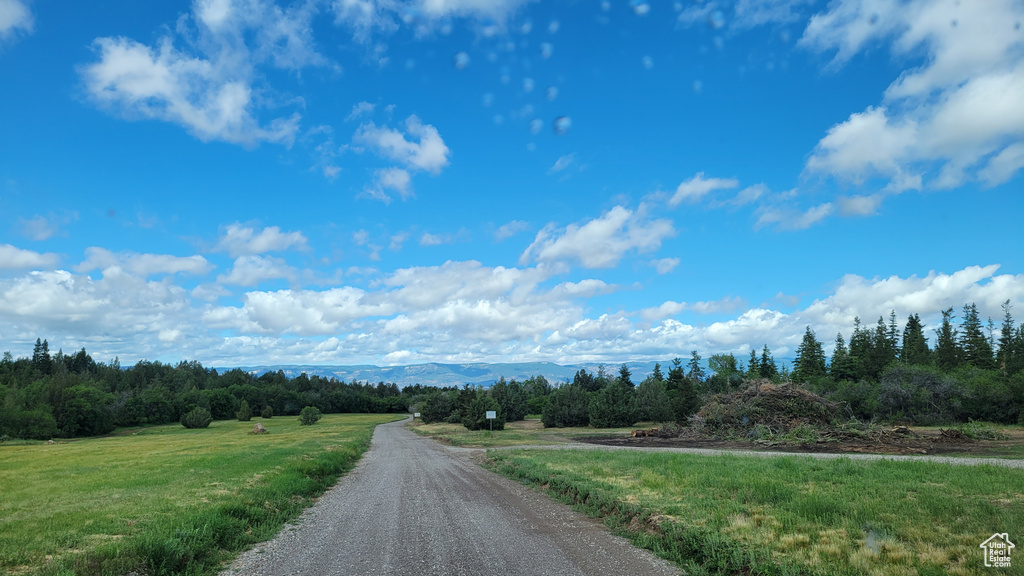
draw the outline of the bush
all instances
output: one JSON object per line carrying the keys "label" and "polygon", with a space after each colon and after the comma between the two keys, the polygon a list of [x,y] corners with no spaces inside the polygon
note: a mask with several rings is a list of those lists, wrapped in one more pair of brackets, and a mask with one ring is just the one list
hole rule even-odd
{"label": "bush", "polygon": [[920,366],[905,366],[895,365],[886,370],[881,377],[878,400],[878,413],[884,418],[895,420],[906,420],[919,425],[932,425],[956,421],[961,418],[962,407],[966,394],[962,384],[953,377],[932,368]]}
{"label": "bush", "polygon": [[321,419],[322,415],[321,411],[317,408],[313,406],[306,406],[300,411],[299,420],[301,425],[312,425],[317,423]]}
{"label": "bush", "polygon": [[250,421],[252,417],[253,413],[250,406],[246,400],[242,400],[239,410],[236,413],[236,417],[238,421]]}
{"label": "bush", "polygon": [[273,411],[272,406],[266,405],[261,412],[261,417],[265,419],[269,419],[273,417]]}
{"label": "bush", "polygon": [[180,423],[185,427],[190,429],[207,428],[212,421],[212,416],[209,410],[201,407],[197,407],[182,416]]}

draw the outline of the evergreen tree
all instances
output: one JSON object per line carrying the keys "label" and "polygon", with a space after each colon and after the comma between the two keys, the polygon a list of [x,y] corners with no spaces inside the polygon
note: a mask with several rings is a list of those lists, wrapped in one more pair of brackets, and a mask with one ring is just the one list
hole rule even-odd
{"label": "evergreen tree", "polygon": [[874,354],[874,342],[871,333],[862,326],[859,316],[854,318],[854,326],[849,345],[849,356],[856,375],[854,380],[861,380],[869,377],[871,364],[871,360]]}
{"label": "evergreen tree", "polygon": [[935,355],[936,366],[942,371],[949,372],[956,368],[960,364],[961,352],[957,342],[957,331],[952,325],[952,321],[955,317],[952,306],[942,312],[943,319],[940,327],[937,331],[937,337]]}
{"label": "evergreen tree", "polygon": [[707,380],[706,390],[711,393],[715,393],[728,392],[737,389],[741,386],[743,378],[743,374],[739,367],[737,359],[730,353],[728,354],[718,354],[712,355],[709,359],[709,369],[715,373]]}
{"label": "evergreen tree", "polygon": [[874,381],[878,380],[884,370],[896,360],[896,345],[894,340],[890,341],[889,337],[890,331],[883,318],[880,316],[873,334],[871,351],[868,357],[868,361],[864,371],[866,377]]}
{"label": "evergreen tree", "polygon": [[766,343],[763,348],[759,364],[759,372],[761,378],[773,379],[779,375],[778,368]]}
{"label": "evergreen tree", "polygon": [[1013,345],[1014,331],[1014,320],[1011,314],[1012,305],[1008,298],[1001,306],[1004,313],[1004,318],[1001,327],[999,342],[999,346],[996,358],[997,367],[1001,370],[1004,375],[1009,374],[1008,368],[1013,364],[1014,349]]}
{"label": "evergreen tree", "polygon": [[630,426],[638,420],[635,393],[632,382],[620,377],[596,393],[591,399],[589,410],[590,426],[602,428]]}
{"label": "evergreen tree", "polygon": [[667,391],[674,418],[679,424],[684,424],[690,416],[699,409],[699,399],[691,380],[685,376],[680,358],[674,358],[668,374]]}
{"label": "evergreen tree", "polygon": [[930,359],[931,352],[928,347],[927,341],[924,335],[924,327],[917,313],[909,316],[902,335],[902,345],[899,358],[902,363],[908,365],[926,365],[930,364],[931,358]]}
{"label": "evergreen tree", "polygon": [[895,310],[891,310],[889,318],[887,337],[887,342],[890,344],[892,361],[895,361],[900,355],[899,335],[896,317]]}
{"label": "evergreen tree", "polygon": [[651,375],[639,384],[636,389],[638,417],[639,421],[667,422],[675,420],[664,380],[655,378]]}
{"label": "evergreen tree", "polygon": [[832,379],[836,381],[851,381],[857,378],[855,365],[850,357],[842,334],[839,332],[836,337],[835,346],[829,369],[829,374]]}
{"label": "evergreen tree", "polygon": [[52,370],[52,364],[47,341],[37,338],[33,351],[32,365],[43,374],[50,374]]}
{"label": "evergreen tree", "polygon": [[750,355],[747,366],[747,377],[750,381],[756,379],[760,377],[759,362],[757,358],[755,350],[751,350]]}
{"label": "evergreen tree", "polygon": [[960,347],[963,352],[963,362],[981,369],[990,369],[995,368],[991,344],[983,332],[976,305],[972,304],[964,306],[964,318],[961,325],[960,342]]}
{"label": "evergreen tree", "polygon": [[573,385],[579,386],[582,389],[587,392],[596,392],[601,387],[600,384],[594,375],[587,373],[585,369],[581,369],[574,374]]}
{"label": "evergreen tree", "polygon": [[793,381],[799,383],[814,382],[826,375],[826,364],[825,355],[821,343],[817,340],[813,331],[807,326],[801,344],[797,350],[792,377]]}
{"label": "evergreen tree", "polygon": [[632,390],[635,386],[631,379],[631,373],[626,364],[624,363],[620,366],[620,370],[618,380],[619,384],[628,388]]}
{"label": "evergreen tree", "polygon": [[660,363],[656,363],[652,372],[651,377],[655,380],[660,382],[664,382],[664,377],[661,368]]}
{"label": "evergreen tree", "polygon": [[691,358],[687,364],[688,368],[687,377],[698,387],[702,387],[704,383],[706,376],[705,372],[700,364],[701,358],[697,351],[691,351]]}

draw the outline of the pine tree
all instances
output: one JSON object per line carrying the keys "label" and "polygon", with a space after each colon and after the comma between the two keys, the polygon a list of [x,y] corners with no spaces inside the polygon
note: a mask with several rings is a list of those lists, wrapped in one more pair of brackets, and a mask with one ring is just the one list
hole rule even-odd
{"label": "pine tree", "polygon": [[951,371],[960,365],[961,357],[961,351],[957,342],[957,331],[952,325],[952,321],[955,317],[952,306],[942,312],[943,319],[940,327],[937,331],[937,337],[935,353],[936,366],[941,370],[947,372]]}
{"label": "pine tree", "polygon": [[664,382],[664,377],[661,368],[660,363],[656,363],[653,370],[651,376],[655,381]]}
{"label": "pine tree", "polygon": [[895,347],[895,342],[889,339],[890,332],[883,318],[880,315],[875,330],[872,336],[872,346],[867,366],[865,368],[865,375],[872,380],[878,380],[884,370],[896,360]]}
{"label": "pine tree", "polygon": [[760,377],[759,362],[757,358],[755,350],[751,350],[750,357],[748,361],[747,370],[747,377],[750,381],[756,379]]}
{"label": "pine tree", "polygon": [[701,358],[697,351],[691,351],[691,358],[688,363],[688,371],[687,376],[692,382],[698,386],[703,386],[706,376],[705,372],[700,364]]}
{"label": "pine tree", "polygon": [[691,380],[685,377],[681,359],[675,358],[669,371],[666,386],[674,418],[679,424],[684,424],[690,416],[699,409],[699,399]]}
{"label": "pine tree", "polygon": [[624,362],[620,367],[620,371],[618,379],[618,383],[626,387],[627,387],[631,390],[635,388],[634,384],[631,380],[631,373]]}
{"label": "pine tree", "polygon": [[874,345],[871,333],[862,326],[859,316],[854,318],[854,326],[849,345],[849,351],[850,363],[854,370],[856,380],[867,378],[869,374]]}
{"label": "pine tree", "polygon": [[836,381],[852,381],[857,377],[855,364],[849,354],[842,334],[839,332],[836,337],[835,346],[829,369],[829,374],[832,379]]}
{"label": "pine tree", "polygon": [[826,372],[825,356],[821,343],[817,340],[813,331],[807,325],[802,342],[797,351],[792,378],[794,382],[813,382],[825,376]]}
{"label": "pine tree", "polygon": [[999,342],[999,347],[996,356],[997,367],[1001,370],[1004,375],[1008,374],[1008,368],[1013,363],[1014,349],[1013,345],[1014,333],[1014,320],[1011,314],[1012,305],[1008,298],[1001,306],[1004,313],[1004,318],[1001,327]]}
{"label": "pine tree", "polygon": [[902,335],[902,345],[899,358],[903,364],[912,365],[925,365],[930,364],[930,357],[931,353],[928,347],[927,341],[924,335],[924,327],[916,313],[909,316]]}
{"label": "pine tree", "polygon": [[900,356],[899,333],[896,318],[895,310],[891,310],[889,318],[889,322],[887,336],[887,340],[890,346],[892,360],[895,361]]}
{"label": "pine tree", "polygon": [[982,369],[990,369],[995,367],[991,344],[983,332],[976,305],[972,304],[964,306],[964,318],[961,325],[960,346],[963,352],[963,362]]}
{"label": "pine tree", "polygon": [[773,359],[770,350],[766,344],[765,344],[763,348],[759,365],[759,373],[762,378],[772,379],[778,376],[779,374],[778,368]]}

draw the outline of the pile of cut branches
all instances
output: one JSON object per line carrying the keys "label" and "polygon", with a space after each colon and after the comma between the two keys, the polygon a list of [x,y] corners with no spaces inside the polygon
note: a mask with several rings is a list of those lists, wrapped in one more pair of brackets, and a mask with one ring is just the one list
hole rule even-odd
{"label": "pile of cut branches", "polygon": [[716,395],[710,398],[694,418],[694,424],[710,434],[734,437],[738,436],[756,439],[763,436],[776,436],[802,432],[815,436],[834,430],[848,419],[842,406],[794,384],[774,384],[766,380],[759,380],[743,391]]}

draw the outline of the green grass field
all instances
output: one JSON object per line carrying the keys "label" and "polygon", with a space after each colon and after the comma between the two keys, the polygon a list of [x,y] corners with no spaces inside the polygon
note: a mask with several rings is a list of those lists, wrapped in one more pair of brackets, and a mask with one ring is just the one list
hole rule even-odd
{"label": "green grass field", "polygon": [[174,573],[207,574],[243,548],[271,536],[349,469],[368,447],[374,426],[403,417],[394,415],[326,415],[314,426],[300,426],[297,417],[278,417],[263,421],[271,433],[259,436],[250,434],[254,422],[218,421],[206,429],[189,430],[177,425],[155,427],[108,437],[47,444],[25,443],[0,445],[0,573],[110,575],[142,569],[155,576]]}
{"label": "green grass field", "polygon": [[[1010,532],[1010,539],[1024,528],[1024,471],[986,466],[955,466],[923,462],[820,460],[798,457],[764,458],[653,453],[558,450],[488,451],[489,466],[506,476],[542,487],[626,533],[635,542],[682,566],[688,574],[770,574],[883,575],[994,574],[997,570],[983,567],[980,543],[996,532]],[[1011,569],[998,569],[1000,574],[1024,574],[1024,557]]]}

